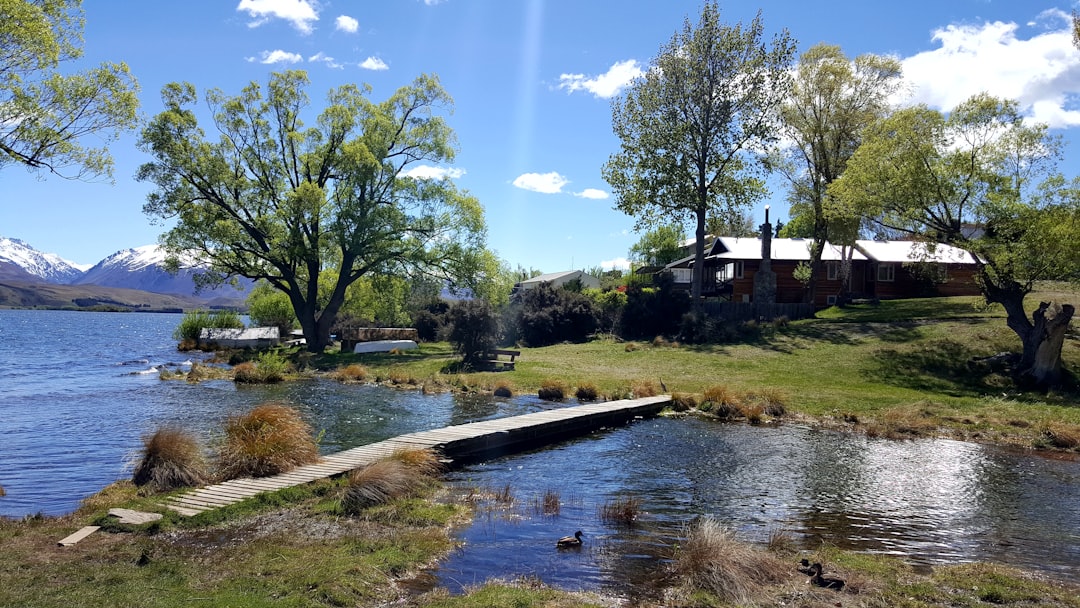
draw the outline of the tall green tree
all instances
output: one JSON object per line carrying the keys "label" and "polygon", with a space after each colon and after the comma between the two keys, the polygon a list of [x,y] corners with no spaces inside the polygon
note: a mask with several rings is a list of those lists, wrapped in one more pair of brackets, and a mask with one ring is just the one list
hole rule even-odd
{"label": "tall green tree", "polygon": [[[82,56],[84,18],[80,0],[0,0],[0,170],[11,163],[73,179],[111,178],[113,162],[105,144],[115,141],[121,133],[137,127],[138,85],[125,63],[103,63],[99,67],[80,72],[62,73],[61,66]],[[92,135],[104,144],[100,147],[86,146],[86,139]]]}
{"label": "tall green tree", "polygon": [[1023,348],[1015,370],[1019,380],[1043,387],[1055,384],[1060,379],[1062,342],[1075,306],[1042,302],[1029,320],[1023,302],[1039,279],[1080,279],[1080,260],[1075,243],[1080,242],[1080,181],[1069,183],[1057,173],[1060,141],[1049,134],[1045,125],[1028,125],[1018,113],[1016,103],[980,93],[946,114],[921,106],[903,109],[870,127],[842,177],[829,188],[829,203],[893,231],[901,231],[929,243],[943,243],[967,250],[976,257],[980,285],[987,302],[1003,305],[1009,326],[1019,337]]}
{"label": "tall green tree", "polygon": [[745,209],[736,209],[726,214],[709,216],[706,221],[706,234],[716,236],[743,237],[753,238],[759,236],[759,231],[754,225],[754,221],[750,212]]}
{"label": "tall green tree", "polygon": [[[301,116],[309,105],[304,71],[273,73],[265,89],[254,81],[234,97],[213,89],[205,95],[218,141],[208,141],[193,108],[198,99],[194,85],[175,83],[163,87],[164,110],[143,129],[139,147],[154,158],[139,169],[138,178],[156,185],[143,209],[150,216],[176,222],[161,238],[173,258],[190,251],[210,264],[210,271],[198,276],[203,283],[219,282],[232,275],[262,280],[288,295],[311,352],[322,352],[329,343],[331,327],[346,298],[346,289],[363,276],[410,276],[423,273],[467,284],[476,274],[486,234],[482,208],[477,199],[457,189],[449,179],[429,180],[409,178],[405,172],[418,163],[451,163],[455,152],[453,134],[441,114],[453,103],[434,76],[421,76],[380,104],[367,100],[368,89],[348,84],[330,91],[313,127],[305,127]],[[332,274],[328,296],[320,298],[318,276],[326,270]]]}
{"label": "tall green tree", "polygon": [[888,112],[889,97],[898,90],[901,80],[901,65],[896,58],[867,54],[849,60],[839,47],[822,43],[814,46],[800,56],[790,93],[780,110],[786,138],[791,144],[780,152],[776,166],[789,182],[790,214],[794,219],[792,231],[807,226],[812,240],[806,296],[809,303],[815,300],[817,278],[821,276],[821,257],[826,241],[841,243],[854,240],[858,226],[857,218],[829,217],[825,211],[825,199],[828,186],[842,175],[849,160],[859,146],[863,130]]}
{"label": "tall green tree", "polygon": [[747,207],[766,193],[762,170],[756,153],[777,139],[776,110],[786,95],[795,45],[786,30],[767,43],[760,13],[747,25],[722,23],[718,2],[706,2],[696,27],[687,18],[682,29],[661,50],[648,70],[613,105],[613,128],[621,143],[620,151],[610,157],[602,172],[616,197],[616,208],[636,218],[639,230],[666,224],[694,221],[696,241],[691,297],[700,304],[707,216]]}
{"label": "tall green tree", "polygon": [[686,239],[685,231],[681,225],[675,224],[662,224],[643,232],[640,238],[629,250],[629,255],[632,260],[649,265],[661,266],[677,260],[683,257],[683,244]]}

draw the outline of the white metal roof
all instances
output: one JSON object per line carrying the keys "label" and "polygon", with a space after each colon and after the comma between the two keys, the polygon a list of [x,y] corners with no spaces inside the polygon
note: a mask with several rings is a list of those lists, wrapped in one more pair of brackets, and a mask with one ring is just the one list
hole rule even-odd
{"label": "white metal roof", "polygon": [[866,254],[869,258],[879,262],[894,263],[926,262],[943,263],[972,264],[976,261],[971,254],[964,250],[944,244],[927,243],[910,241],[890,241],[858,240],[855,245]]}
{"label": "white metal roof", "polygon": [[[720,244],[726,251],[715,253],[708,257],[720,259],[761,259],[761,238],[718,237]],[[771,260],[786,260],[809,261],[812,239],[794,238],[772,238],[771,243]],[[825,261],[838,261],[842,259],[840,247],[826,242],[821,259]],[[867,259],[863,254],[856,250],[851,253],[851,260],[863,260]]]}

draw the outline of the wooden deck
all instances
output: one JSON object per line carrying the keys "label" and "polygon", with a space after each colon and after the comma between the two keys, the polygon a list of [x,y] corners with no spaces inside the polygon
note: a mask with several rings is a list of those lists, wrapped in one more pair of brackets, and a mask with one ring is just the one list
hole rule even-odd
{"label": "wooden deck", "polygon": [[412,433],[324,456],[317,463],[300,467],[286,473],[272,477],[236,479],[190,491],[170,498],[165,506],[183,515],[188,516],[239,502],[263,492],[273,491],[343,474],[389,456],[401,449],[428,448],[436,450],[456,464],[513,453],[592,432],[601,428],[626,424],[632,420],[655,415],[671,401],[669,395],[628,400],[622,400],[575,406]]}

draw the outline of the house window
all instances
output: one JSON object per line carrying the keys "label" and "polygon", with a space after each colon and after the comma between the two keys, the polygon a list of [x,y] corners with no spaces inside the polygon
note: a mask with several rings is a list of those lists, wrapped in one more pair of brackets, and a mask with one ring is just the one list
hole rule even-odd
{"label": "house window", "polygon": [[839,263],[835,261],[827,261],[826,264],[827,276],[827,280],[833,281],[838,280],[839,276]]}
{"label": "house window", "polygon": [[828,295],[827,298],[827,305],[831,306],[836,305],[837,301],[837,296],[835,295]]}
{"label": "house window", "polygon": [[882,282],[893,282],[895,279],[895,265],[891,264],[880,264],[877,269],[877,281]]}
{"label": "house window", "polygon": [[734,277],[739,279],[744,278],[744,266],[742,260],[734,261]]}

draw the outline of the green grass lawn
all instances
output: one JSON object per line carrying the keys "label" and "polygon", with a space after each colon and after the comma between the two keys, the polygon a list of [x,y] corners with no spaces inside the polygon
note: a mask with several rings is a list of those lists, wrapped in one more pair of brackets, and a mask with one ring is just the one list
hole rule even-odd
{"label": "green grass lawn", "polygon": [[[431,390],[448,389],[490,390],[500,382],[518,393],[535,393],[544,381],[557,381],[570,387],[593,384],[605,398],[617,398],[664,385],[668,391],[700,395],[709,387],[723,386],[740,394],[768,390],[782,395],[787,411],[828,423],[845,420],[878,426],[890,420],[912,427],[911,417],[922,418],[919,434],[937,434],[969,439],[1038,445],[1049,424],[1080,425],[1080,404],[1075,393],[1026,393],[1017,391],[1008,377],[975,371],[968,364],[974,358],[1020,349],[1018,337],[1007,327],[1000,307],[980,306],[978,298],[960,297],[885,302],[824,310],[814,319],[760,327],[739,341],[724,344],[680,345],[663,340],[629,343],[610,338],[538,348],[524,348],[514,371],[462,373],[456,370],[457,358],[447,343],[423,344],[420,349],[399,354],[326,355],[317,362],[326,369],[356,362],[367,367],[373,379]],[[1066,341],[1062,354],[1067,370],[1080,371],[1080,342],[1074,332]],[[1028,303],[1037,306],[1037,294]],[[1080,437],[1080,429],[1067,429]]]}

